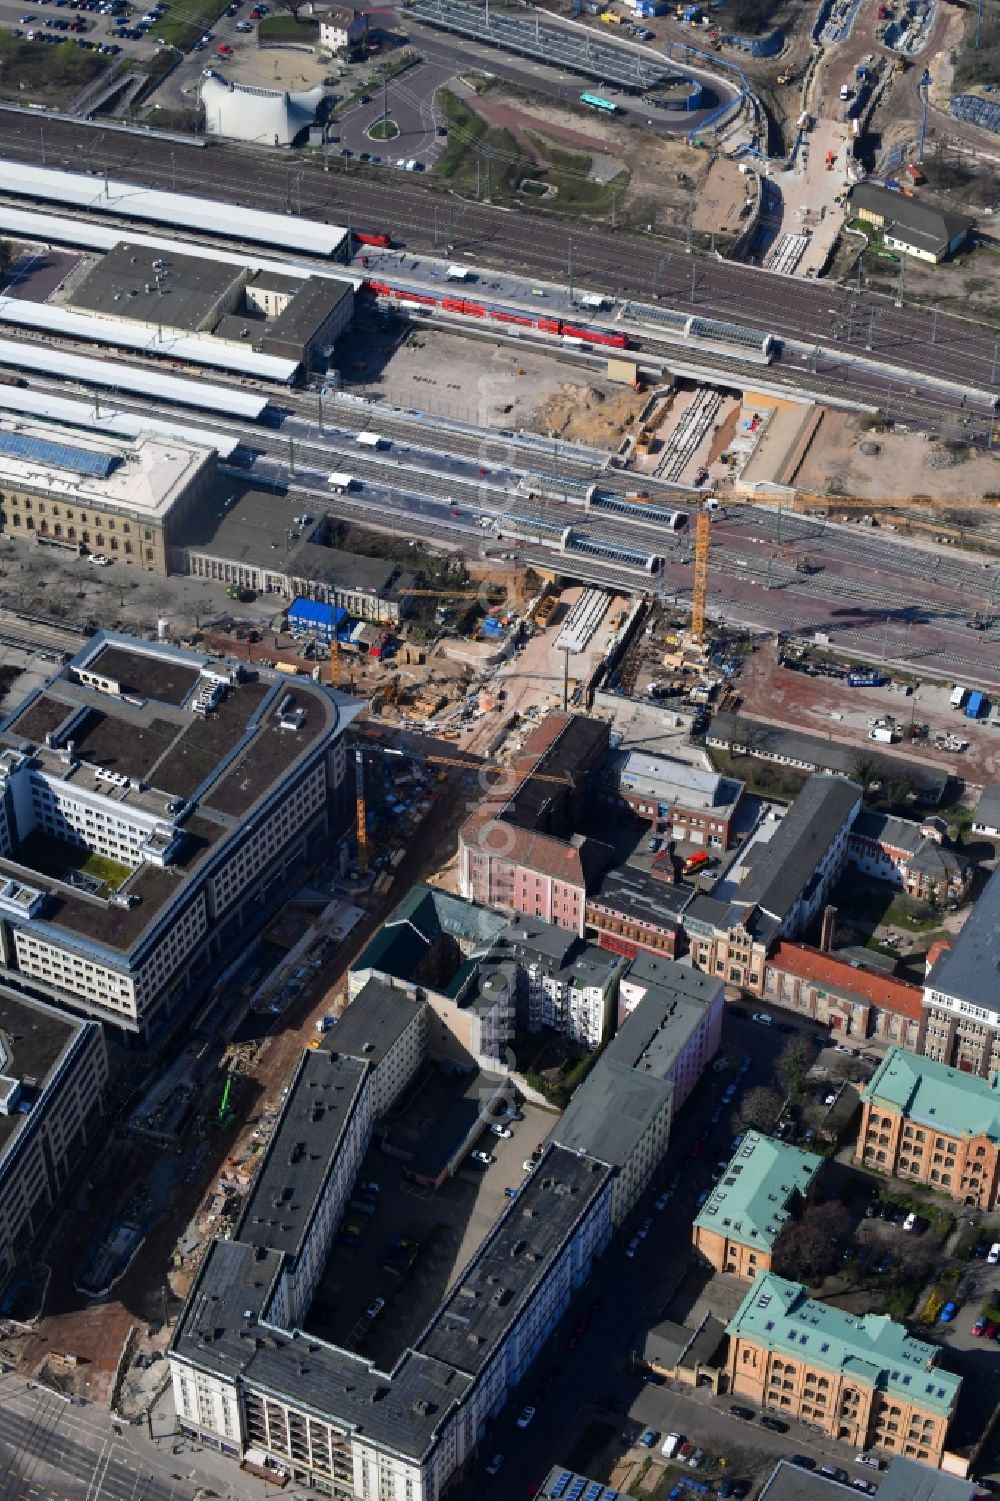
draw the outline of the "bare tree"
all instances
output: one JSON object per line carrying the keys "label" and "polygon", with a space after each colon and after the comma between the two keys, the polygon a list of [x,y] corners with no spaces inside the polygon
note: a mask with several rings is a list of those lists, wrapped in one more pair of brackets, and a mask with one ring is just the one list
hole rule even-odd
{"label": "bare tree", "polygon": [[755,1129],[765,1133],[770,1133],[776,1123],[782,1107],[782,1099],[777,1090],[766,1086],[759,1086],[749,1089],[741,1100],[736,1117],[740,1130]]}
{"label": "bare tree", "polygon": [[809,1068],[812,1062],[812,1049],[803,1034],[795,1034],[787,1040],[775,1062],[775,1072],[789,1095],[795,1098],[801,1091]]}
{"label": "bare tree", "polygon": [[832,1200],[821,1204],[807,1206],[800,1216],[789,1219],[780,1231],[774,1246],[772,1268],[779,1275],[806,1282],[815,1283],[834,1270],[840,1261],[842,1243],[849,1238],[852,1226],[850,1214],[842,1203]]}

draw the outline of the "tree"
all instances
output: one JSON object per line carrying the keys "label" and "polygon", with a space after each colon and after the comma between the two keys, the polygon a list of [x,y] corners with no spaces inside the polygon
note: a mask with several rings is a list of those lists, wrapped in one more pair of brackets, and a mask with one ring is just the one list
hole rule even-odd
{"label": "tree", "polygon": [[741,1101],[736,1115],[736,1119],[740,1130],[744,1131],[753,1129],[768,1133],[773,1129],[781,1110],[783,1100],[777,1090],[766,1086],[758,1086],[748,1090]]}
{"label": "tree", "polygon": [[809,1068],[812,1062],[812,1050],[808,1041],[802,1034],[795,1034],[786,1041],[775,1063],[775,1072],[789,1096],[798,1096],[802,1089]]}
{"label": "tree", "polygon": [[305,0],[276,0],[278,9],[284,11],[290,15],[294,21],[298,21],[299,15],[305,3]]}
{"label": "tree", "polygon": [[878,769],[872,758],[865,754],[859,754],[855,759],[850,770],[850,779],[861,786],[863,794],[867,794],[872,782],[876,780],[878,773]]}
{"label": "tree", "polygon": [[849,1239],[852,1226],[850,1214],[842,1203],[832,1200],[821,1204],[806,1206],[800,1215],[791,1217],[781,1229],[775,1243],[772,1259],[772,1268],[779,1276],[814,1284],[831,1273],[841,1261],[842,1243]]}

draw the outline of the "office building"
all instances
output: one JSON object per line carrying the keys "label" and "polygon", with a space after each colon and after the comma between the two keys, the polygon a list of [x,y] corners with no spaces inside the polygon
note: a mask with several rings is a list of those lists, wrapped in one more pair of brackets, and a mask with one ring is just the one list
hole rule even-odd
{"label": "office building", "polygon": [[585,937],[612,952],[632,957],[646,951],[667,958],[677,958],[683,948],[681,915],[694,894],[690,886],[671,884],[633,865],[605,868],[591,884],[585,895]]}
{"label": "office building", "polygon": [[732,841],[731,829],[743,794],[744,783],[680,761],[639,751],[633,751],[612,757],[602,777],[602,790],[598,799],[620,807],[629,807],[639,818],[649,821],[652,832],[713,849],[728,850]]}
{"label": "office building", "polygon": [[[849,778],[857,758],[857,746],[734,713],[724,711],[715,715],[706,736],[706,745],[807,772],[828,771]],[[866,745],[866,756],[871,760],[878,778],[901,778],[910,789],[914,802],[926,806],[941,804],[949,782],[949,771],[929,763],[883,753]]]}
{"label": "office building", "polygon": [[693,1229],[693,1248],[715,1269],[753,1282],[759,1274],[770,1271],[775,1243],[784,1225],[805,1206],[825,1159],[755,1131],[748,1131],[724,1173],[695,1218]]}
{"label": "office building", "polygon": [[342,734],[358,706],[309,682],[266,674],[246,677],[240,666],[167,645],[101,632],[0,722],[0,979],[94,1015],[124,1032],[148,1034],[166,1025],[256,928],[296,867],[327,852],[330,831],[349,810]]}
{"label": "office building", "polygon": [[97,1022],[75,1019],[47,1005],[3,988],[0,992],[0,1293],[6,1288],[19,1268],[25,1269],[32,1244],[76,1185],[76,1171],[86,1148],[100,1127],[109,1069],[103,1033]]}
{"label": "office building", "polygon": [[341,5],[319,7],[315,13],[319,21],[321,45],[333,52],[345,52],[353,50],[362,44],[367,36],[368,24],[367,15],[351,6]]}
{"label": "office building", "polygon": [[856,1151],[857,1161],[887,1175],[923,1183],[961,1203],[989,1212],[1000,1202],[1000,1076],[994,1074],[989,1080],[895,1048],[889,1052],[862,1093],[862,1116]]}
{"label": "office building", "polygon": [[730,1393],[786,1417],[813,1424],[826,1434],[858,1450],[876,1448],[939,1468],[962,1379],[938,1367],[939,1347],[913,1338],[902,1325],[880,1315],[856,1316],[810,1298],[802,1286],[769,1273],[760,1274],[726,1328],[729,1338],[727,1365]]}
{"label": "office building", "polygon": [[216,480],[216,453],[211,447],[149,434],[129,439],[60,428],[31,418],[0,413],[0,532],[72,554],[102,554],[121,564],[147,573],[166,574],[173,533],[207,500]]}

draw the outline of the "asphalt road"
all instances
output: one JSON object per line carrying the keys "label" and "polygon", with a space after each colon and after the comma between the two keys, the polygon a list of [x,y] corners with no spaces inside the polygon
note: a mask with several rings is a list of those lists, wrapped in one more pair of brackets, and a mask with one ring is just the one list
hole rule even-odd
{"label": "asphalt road", "polygon": [[335,156],[346,150],[357,156],[364,151],[378,156],[387,170],[397,170],[391,165],[399,158],[414,159],[429,169],[448,141],[436,134],[436,127],[443,122],[436,106],[436,92],[448,82],[455,70],[450,63],[422,62],[390,81],[387,93],[388,114],[399,130],[398,136],[387,142],[373,140],[368,131],[383,118],[383,92],[374,81],[367,102],[359,102],[337,120],[332,128],[330,152]]}
{"label": "asphalt road", "polygon": [[[96,1407],[71,1405],[41,1387],[26,1387],[12,1376],[4,1376],[0,1392],[0,1501],[190,1501],[211,1476],[194,1468],[200,1461],[190,1446],[170,1439],[161,1441],[162,1455],[130,1427],[117,1435],[107,1412]],[[214,1479],[220,1493],[225,1489]]]}
{"label": "asphalt road", "polygon": [[[215,142],[198,151],[137,133],[111,132],[65,120],[44,120],[3,111],[5,156],[78,170],[107,171],[133,181],[217,198],[221,184],[240,184],[239,202],[264,209],[299,212],[317,220],[388,231],[417,249],[452,244],[450,254],[475,263],[523,270],[565,282],[570,261],[579,284],[620,295],[650,296],[655,288],[666,301],[690,297],[690,259],[659,239],[614,232],[610,228],[570,226],[534,211],[501,209],[442,196],[422,184],[377,181],[347,160],[332,159],[328,174],[292,166],[264,152]],[[990,330],[960,318],[893,304],[892,299],[849,289],[779,278],[754,267],[700,257],[693,308],[708,315],[736,320],[786,338],[817,340],[848,353],[862,349],[901,372],[924,373],[1000,395],[1000,339]]]}

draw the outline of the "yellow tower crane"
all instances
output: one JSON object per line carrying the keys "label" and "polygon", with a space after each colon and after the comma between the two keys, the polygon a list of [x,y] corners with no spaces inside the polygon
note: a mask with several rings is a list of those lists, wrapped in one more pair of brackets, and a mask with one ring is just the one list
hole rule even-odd
{"label": "yellow tower crane", "polygon": [[708,586],[708,569],[711,534],[711,514],[703,510],[698,512],[696,519],[690,636],[693,644],[700,647],[704,645],[705,620]]}

